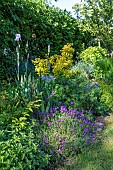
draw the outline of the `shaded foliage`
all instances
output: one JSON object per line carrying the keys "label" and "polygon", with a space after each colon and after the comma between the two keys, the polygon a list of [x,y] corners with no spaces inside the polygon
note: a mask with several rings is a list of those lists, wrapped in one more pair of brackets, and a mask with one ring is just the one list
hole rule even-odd
{"label": "shaded foliage", "polygon": [[[18,44],[14,40],[17,33],[21,34],[20,50],[20,61],[27,58],[28,52],[29,54],[29,60],[33,56],[44,58],[44,55],[48,53],[47,48],[49,43],[51,47],[50,53],[52,55],[59,52],[59,51],[63,46],[64,44],[69,43],[73,43],[75,48],[75,53],[74,57],[76,57],[77,53],[79,53],[82,49],[81,42],[82,44],[82,34],[79,29],[77,20],[70,15],[66,10],[63,11],[58,8],[53,7],[55,6],[50,7],[48,3],[44,1],[32,2],[34,1],[11,0],[10,2],[6,0],[2,0],[0,4],[0,8],[1,14],[0,13],[1,25],[0,34],[1,38],[0,45],[0,52],[1,68],[2,68],[1,73],[3,78],[6,74],[7,73],[11,73],[13,69],[14,70],[15,70],[16,60],[16,47]],[[26,49],[26,44],[28,40],[29,49]]]}

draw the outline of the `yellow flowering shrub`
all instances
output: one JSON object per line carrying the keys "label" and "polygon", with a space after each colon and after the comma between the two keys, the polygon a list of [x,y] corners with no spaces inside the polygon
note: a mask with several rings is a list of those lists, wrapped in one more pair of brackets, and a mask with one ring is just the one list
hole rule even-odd
{"label": "yellow flowering shrub", "polygon": [[73,57],[74,49],[72,47],[73,44],[71,43],[69,43],[65,45],[64,46],[60,51],[62,56],[67,57],[73,58],[71,57]]}
{"label": "yellow flowering shrub", "polygon": [[71,70],[70,71],[70,67],[71,67],[73,62],[72,57],[73,57],[74,49],[72,47],[73,44],[67,44],[62,48],[63,49],[59,51],[61,51],[61,55],[55,55],[50,57],[49,60],[45,59],[42,59],[38,58],[33,61],[34,65],[35,65],[35,69],[38,74],[40,74],[40,71],[42,75],[47,75],[49,73],[48,66],[48,61],[51,66],[53,75],[56,76],[63,75],[67,77],[68,77],[72,74],[73,74]]}
{"label": "yellow flowering shrub", "polygon": [[43,75],[48,75],[49,71],[48,68],[48,63],[47,59],[43,59],[37,58],[34,60],[32,60],[32,61],[35,66],[35,70],[39,75],[41,73]]}

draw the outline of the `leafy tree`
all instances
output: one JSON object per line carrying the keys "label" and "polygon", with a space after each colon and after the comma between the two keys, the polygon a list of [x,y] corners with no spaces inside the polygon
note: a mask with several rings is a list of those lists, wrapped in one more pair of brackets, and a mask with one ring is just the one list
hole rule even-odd
{"label": "leafy tree", "polygon": [[77,4],[73,7],[75,10],[75,12],[80,21],[80,26],[83,31],[84,31],[85,39],[87,41],[83,41],[87,44],[87,46],[94,44],[92,45],[97,45],[97,41],[99,46],[101,45],[102,47],[106,48],[109,52],[113,50],[113,12],[113,1],[111,0],[84,0],[84,2]]}

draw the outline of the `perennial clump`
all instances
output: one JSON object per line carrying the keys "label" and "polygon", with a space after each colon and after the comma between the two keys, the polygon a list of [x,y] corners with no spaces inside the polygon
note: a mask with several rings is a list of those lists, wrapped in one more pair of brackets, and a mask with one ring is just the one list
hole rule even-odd
{"label": "perennial clump", "polygon": [[73,71],[69,69],[71,68],[69,67],[71,67],[73,63],[73,59],[72,59],[74,51],[73,47],[71,46],[74,45],[70,43],[70,44],[63,45],[65,46],[63,47],[61,51],[60,49],[61,55],[56,55],[52,56],[51,55],[49,59],[43,59],[37,58],[33,61],[32,61],[35,66],[35,70],[37,73],[37,74],[48,75],[50,72],[50,68],[51,66],[51,71],[53,75],[57,77],[58,76],[62,75],[68,77],[71,75],[73,75]]}

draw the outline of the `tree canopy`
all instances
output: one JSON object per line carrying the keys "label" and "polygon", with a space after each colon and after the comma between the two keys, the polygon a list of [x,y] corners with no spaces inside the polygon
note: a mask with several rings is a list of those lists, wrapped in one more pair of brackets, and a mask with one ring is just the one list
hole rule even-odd
{"label": "tree canopy", "polygon": [[85,33],[85,35],[91,37],[89,38],[87,37],[89,42],[87,43],[91,44],[93,41],[93,43],[97,43],[97,41],[100,41],[102,47],[107,48],[108,51],[112,51],[113,49],[113,1],[111,0],[83,0],[85,1],[79,4],[75,4],[74,8],[78,19],[81,21],[80,23],[81,28]]}

